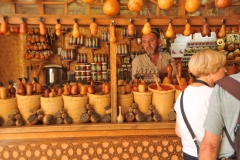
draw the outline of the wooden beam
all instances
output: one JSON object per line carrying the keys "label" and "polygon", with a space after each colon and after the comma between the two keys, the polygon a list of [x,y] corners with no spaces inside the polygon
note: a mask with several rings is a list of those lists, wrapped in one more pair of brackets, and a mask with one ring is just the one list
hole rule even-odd
{"label": "wooden beam", "polygon": [[[136,17],[128,16],[123,16],[113,17],[94,15],[88,16],[70,15],[72,16],[66,15],[42,15],[44,19],[45,24],[48,25],[53,25],[57,24],[55,22],[56,18],[60,18],[61,22],[61,24],[66,25],[72,25],[73,23],[73,19],[78,17],[78,21],[79,25],[84,26],[88,26],[91,22],[91,18],[95,16],[98,21],[98,25],[101,26],[108,26],[111,21],[114,20],[117,25],[120,26],[125,26],[129,24],[129,20],[131,17],[134,21],[135,26],[141,26],[145,24],[146,20],[147,17],[142,17],[134,16]],[[158,17],[150,18],[150,24],[157,27],[166,26],[168,25],[169,19],[172,19],[172,25],[179,26],[184,26],[187,18],[191,18],[191,25],[194,26],[201,26],[203,23],[204,17],[200,16],[195,17],[183,16],[179,17],[162,16]],[[226,19],[226,26],[231,26],[238,25],[239,23],[240,15],[236,16],[218,16],[206,17],[208,18],[208,22],[210,26],[217,26],[222,25],[222,19]],[[39,23],[39,19],[40,15],[32,15],[20,14],[22,15],[9,16],[8,19],[9,24],[19,24],[23,21],[21,21],[21,17],[26,17],[27,19],[27,24],[32,25],[40,24]],[[0,19],[0,23],[4,20]],[[3,16],[5,15],[0,15],[0,17]]]}

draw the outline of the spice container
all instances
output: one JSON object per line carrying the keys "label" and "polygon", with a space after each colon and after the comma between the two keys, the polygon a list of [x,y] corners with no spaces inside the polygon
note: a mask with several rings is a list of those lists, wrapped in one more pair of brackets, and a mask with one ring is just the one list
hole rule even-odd
{"label": "spice container", "polygon": [[105,62],[102,63],[102,69],[101,67],[102,71],[102,72],[106,72],[107,70],[107,63]]}
{"label": "spice container", "polygon": [[85,65],[87,71],[88,69],[90,71],[91,70],[91,66],[92,65],[89,64]]}
{"label": "spice container", "polygon": [[101,81],[102,79],[102,72],[97,72],[97,81]]}
{"label": "spice container", "polygon": [[81,71],[75,71],[75,76],[81,76]]}
{"label": "spice container", "polygon": [[81,72],[82,71],[87,69],[86,68],[85,64],[81,64],[80,67]]}
{"label": "spice container", "polygon": [[80,65],[75,65],[75,71],[80,71]]}
{"label": "spice container", "polygon": [[75,76],[75,81],[79,82],[81,80],[81,76]]}
{"label": "spice container", "polygon": [[91,76],[91,71],[90,70],[86,70],[85,73],[86,76]]}
{"label": "spice container", "polygon": [[80,76],[80,80],[82,81],[86,81],[86,76]]}
{"label": "spice container", "polygon": [[96,70],[96,63],[91,63],[91,71],[95,72]]}
{"label": "spice container", "polygon": [[93,82],[94,81],[98,80],[97,79],[97,72],[91,72]]}
{"label": "spice container", "polygon": [[107,72],[102,72],[102,80],[107,80],[108,77]]}
{"label": "spice container", "polygon": [[97,72],[101,72],[102,68],[102,67],[100,62],[97,62],[96,65],[96,70]]}
{"label": "spice container", "polygon": [[86,75],[86,71],[80,70],[82,71],[78,71],[80,72],[80,76],[85,76]]}
{"label": "spice container", "polygon": [[86,81],[91,81],[92,77],[91,79],[91,76],[86,76]]}

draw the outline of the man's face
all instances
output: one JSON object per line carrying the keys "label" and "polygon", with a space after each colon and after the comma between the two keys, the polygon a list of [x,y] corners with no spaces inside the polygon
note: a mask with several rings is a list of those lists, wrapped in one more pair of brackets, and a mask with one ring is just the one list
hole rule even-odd
{"label": "man's face", "polygon": [[144,49],[148,55],[155,55],[153,54],[157,53],[159,43],[159,39],[158,38],[154,33],[151,33],[147,35],[143,35],[142,38],[142,45]]}

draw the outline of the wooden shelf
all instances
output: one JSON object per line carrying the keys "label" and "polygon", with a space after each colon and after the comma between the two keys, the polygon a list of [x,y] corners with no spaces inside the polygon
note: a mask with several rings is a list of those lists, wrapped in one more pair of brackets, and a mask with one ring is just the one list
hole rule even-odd
{"label": "wooden shelf", "polygon": [[59,125],[53,124],[55,125],[27,125],[16,127],[18,126],[10,126],[12,127],[6,126],[1,126],[0,128],[0,132],[1,134],[14,133],[36,133],[59,132],[64,132],[69,131],[67,132],[84,131],[90,131],[119,130],[130,130],[134,128],[136,130],[140,130],[145,129],[143,130],[150,129],[174,129],[175,127],[175,121],[165,121],[167,122],[161,121],[163,122],[125,122],[121,124],[114,124],[114,125],[110,123],[106,124],[107,123],[86,123],[72,124],[68,124],[64,125],[64,124]]}

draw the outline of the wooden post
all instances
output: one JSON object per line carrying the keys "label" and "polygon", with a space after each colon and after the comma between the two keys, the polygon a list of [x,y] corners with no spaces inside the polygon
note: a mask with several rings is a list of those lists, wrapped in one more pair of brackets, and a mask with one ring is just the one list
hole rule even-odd
{"label": "wooden post", "polygon": [[110,69],[111,81],[110,86],[111,84],[111,106],[112,110],[111,115],[111,121],[112,123],[116,123],[117,121],[116,122],[117,112],[117,107],[118,109],[117,104],[117,72],[116,55],[116,43],[110,43]]}

